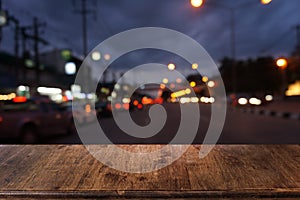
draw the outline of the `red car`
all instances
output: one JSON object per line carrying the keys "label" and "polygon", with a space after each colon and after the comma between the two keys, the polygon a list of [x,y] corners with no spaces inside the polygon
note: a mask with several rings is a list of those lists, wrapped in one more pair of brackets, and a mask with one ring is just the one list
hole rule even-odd
{"label": "red car", "polygon": [[39,98],[27,99],[24,97],[18,97],[10,101],[0,102],[0,139],[18,139],[22,143],[34,143],[38,142],[40,138],[47,136],[53,135],[70,133],[75,131],[74,123],[72,115],[72,112],[65,109],[58,104],[55,103],[46,98]]}

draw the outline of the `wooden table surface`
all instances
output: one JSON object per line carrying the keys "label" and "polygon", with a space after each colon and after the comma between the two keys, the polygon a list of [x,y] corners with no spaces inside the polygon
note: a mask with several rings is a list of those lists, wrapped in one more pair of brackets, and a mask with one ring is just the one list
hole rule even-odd
{"label": "wooden table surface", "polygon": [[[157,171],[149,173],[135,174],[121,172],[107,167],[90,155],[83,145],[1,145],[0,150],[0,198],[34,198],[38,199],[45,198],[51,199],[66,198],[102,198],[106,199],[123,198],[137,199],[142,198],[159,198],[163,199],[170,198],[197,198],[201,197],[208,198],[266,198],[300,198],[300,145],[217,145],[206,158],[198,159],[199,146],[191,146],[185,154],[171,165]],[[126,145],[122,147],[130,149],[137,145]],[[156,148],[160,145],[145,145],[149,148]],[[144,147],[139,144],[139,148]]]}

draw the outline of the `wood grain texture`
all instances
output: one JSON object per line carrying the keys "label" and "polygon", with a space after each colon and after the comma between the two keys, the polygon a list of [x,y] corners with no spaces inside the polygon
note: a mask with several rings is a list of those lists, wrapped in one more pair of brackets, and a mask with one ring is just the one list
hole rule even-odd
{"label": "wood grain texture", "polygon": [[[208,156],[200,160],[198,156],[200,145],[190,147],[182,157],[169,166],[151,173],[135,174],[120,172],[106,166],[92,157],[83,145],[42,145],[8,146],[2,145],[0,149],[0,198],[12,197],[17,198],[67,198],[112,198],[144,198],[206,198],[236,198],[240,197],[247,198],[257,197],[262,198],[268,198],[279,197],[283,198],[294,197],[300,198],[300,145],[217,145]],[[138,149],[145,151],[152,151],[162,147],[158,145],[122,145],[123,150],[134,151]]]}

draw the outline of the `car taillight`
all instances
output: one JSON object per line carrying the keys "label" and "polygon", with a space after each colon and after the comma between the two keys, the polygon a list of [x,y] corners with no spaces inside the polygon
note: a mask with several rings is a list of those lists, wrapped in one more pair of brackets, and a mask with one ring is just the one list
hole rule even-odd
{"label": "car taillight", "polygon": [[138,104],[137,107],[138,109],[142,109],[143,107],[143,105],[142,104]]}
{"label": "car taillight", "polygon": [[121,107],[122,107],[120,103],[117,103],[116,102],[115,107],[117,110],[121,109]]}
{"label": "car taillight", "polygon": [[123,107],[125,110],[129,110],[129,103],[125,103],[124,105],[123,103]]}
{"label": "car taillight", "polygon": [[22,103],[27,101],[27,98],[23,96],[18,96],[14,98],[13,97],[13,102],[16,103]]}

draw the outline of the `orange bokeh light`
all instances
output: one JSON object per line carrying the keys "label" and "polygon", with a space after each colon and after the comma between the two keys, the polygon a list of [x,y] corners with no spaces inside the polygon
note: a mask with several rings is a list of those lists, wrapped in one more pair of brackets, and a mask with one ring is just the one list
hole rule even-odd
{"label": "orange bokeh light", "polygon": [[287,67],[288,63],[286,59],[284,58],[280,58],[276,60],[276,64],[279,68],[284,69]]}

